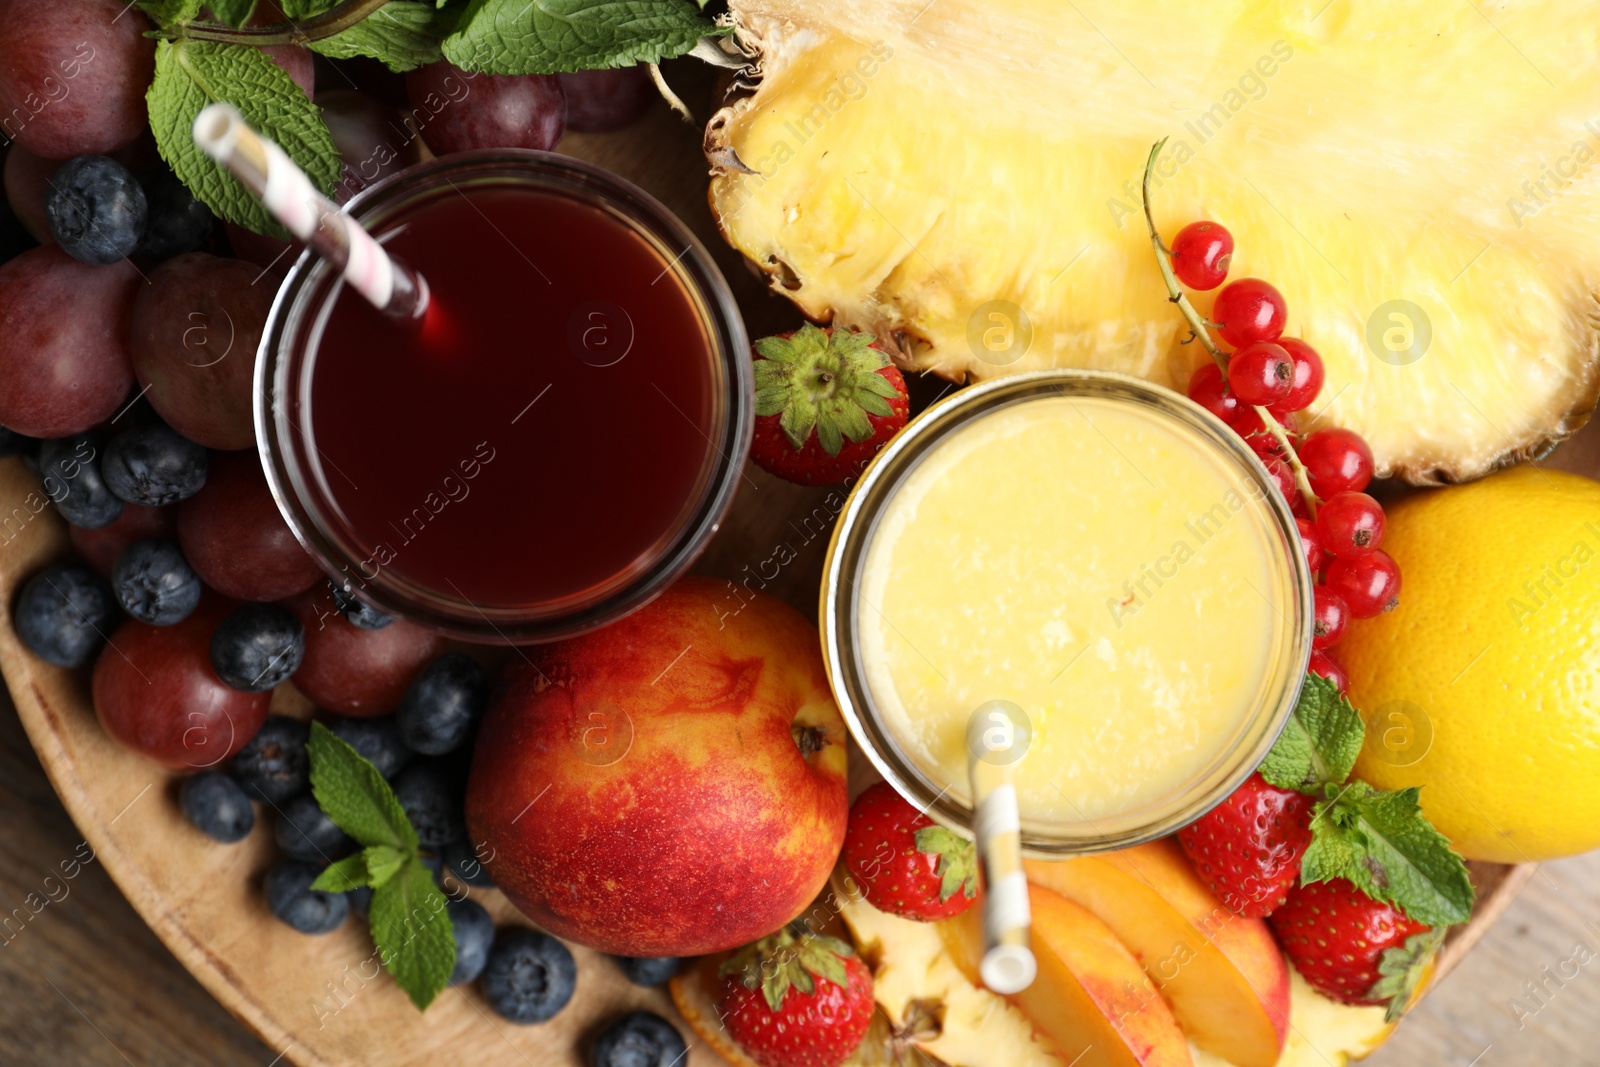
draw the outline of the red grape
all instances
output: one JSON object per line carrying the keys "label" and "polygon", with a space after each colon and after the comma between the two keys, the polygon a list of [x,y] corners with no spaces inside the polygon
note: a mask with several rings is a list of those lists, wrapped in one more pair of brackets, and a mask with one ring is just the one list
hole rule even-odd
{"label": "red grape", "polygon": [[1275,341],[1283,332],[1286,322],[1286,304],[1280,292],[1267,282],[1256,278],[1243,278],[1230,283],[1218,293],[1210,316],[1223,340],[1237,349],[1256,341]]}
{"label": "red grape", "polygon": [[412,107],[408,117],[415,122],[428,146],[439,156],[481,148],[520,148],[552,150],[559,141],[565,126],[566,102],[561,86],[554,76],[540,75],[509,76],[467,73],[444,61],[416,69],[406,74],[407,90]]}
{"label": "red grape", "polygon": [[1314,578],[1319,574],[1325,561],[1325,555],[1321,547],[1320,540],[1314,523],[1307,519],[1299,518],[1296,522],[1303,552],[1306,559],[1309,571]]}
{"label": "red grape", "polygon": [[149,507],[127,503],[118,518],[109,525],[92,530],[69,524],[68,533],[75,547],[93,569],[109,578],[116,560],[124,548],[136,541],[149,539],[172,540],[176,534],[176,509],[169,507]]}
{"label": "red grape", "polygon": [[1321,390],[1325,377],[1325,368],[1320,356],[1312,347],[1300,339],[1280,337],[1276,343],[1286,350],[1294,362],[1294,374],[1291,387],[1287,395],[1273,406],[1272,411],[1281,418],[1285,414],[1304,410],[1314,402]]}
{"label": "red grape", "polygon": [[1208,221],[1197,221],[1184,226],[1174,238],[1171,245],[1173,271],[1179,280],[1189,288],[1202,291],[1214,289],[1226,279],[1234,248],[1234,241],[1230,232],[1219,224]]}
{"label": "red grape", "polygon": [[1346,633],[1350,619],[1349,609],[1341,596],[1323,584],[1314,586],[1314,608],[1313,649],[1322,650],[1337,644]]}
{"label": "red grape", "polygon": [[361,629],[345,620],[323,582],[314,588],[293,599],[288,605],[299,617],[306,634],[304,659],[293,677],[296,687],[317,705],[336,714],[364,717],[384,715],[394,709],[417,673],[427,662],[446,651],[443,637],[406,619],[398,619],[378,630]]}
{"label": "red grape", "polygon": [[1199,367],[1191,377],[1187,390],[1189,398],[1231,426],[1241,411],[1241,404],[1228,387],[1221,369],[1213,362],[1207,362]]}
{"label": "red grape", "polygon": [[1310,435],[1302,442],[1297,451],[1305,467],[1312,490],[1320,497],[1325,499],[1342,492],[1365,490],[1373,477],[1374,469],[1373,456],[1361,435],[1349,430],[1333,428],[1318,431]]}
{"label": "red grape", "polygon": [[1295,372],[1293,359],[1285,349],[1271,342],[1254,342],[1238,349],[1230,359],[1228,373],[1229,386],[1242,403],[1254,406],[1265,406],[1278,402],[1287,396],[1292,387]]}
{"label": "red grape", "polygon": [[1317,516],[1318,535],[1325,551],[1335,558],[1352,558],[1368,554],[1380,546],[1385,528],[1385,517],[1381,505],[1367,494],[1355,492],[1342,492],[1324,500]]}
{"label": "red grape", "polygon": [[155,42],[143,35],[151,27],[136,7],[118,0],[0,0],[0,134],[38,155],[60,161],[84,154],[107,154],[135,139],[147,126],[145,94],[153,78]]}
{"label": "red grape", "polygon": [[179,506],[177,524],[180,545],[193,568],[207,584],[228,596],[255,601],[271,601],[294,595],[317,583],[322,572],[297,540],[277,509],[255,453],[213,453],[204,488]]}
{"label": "red grape", "polygon": [[1328,650],[1313,650],[1308,666],[1308,672],[1321,676],[1332,682],[1340,694],[1346,694],[1349,686],[1349,677],[1344,667]]}
{"label": "red grape", "polygon": [[29,234],[42,244],[54,243],[45,214],[45,199],[48,192],[50,178],[61,165],[61,161],[44,159],[29,152],[18,145],[13,145],[7,153],[4,165],[4,188],[5,200]]}
{"label": "red grape", "polygon": [[293,265],[304,247],[300,241],[286,242],[273,237],[255,233],[247,228],[230,222],[224,222],[223,226],[234,254],[240,259],[255,265],[275,286]]}
{"label": "red grape", "polygon": [[252,381],[256,352],[274,295],[274,286],[251,264],[195,252],[174,257],[153,270],[135,302],[132,321],[132,353],[134,369],[151,405],[171,427],[187,438],[214,449],[241,449],[253,446]]}
{"label": "red grape", "polygon": [[250,693],[230,688],[217,677],[210,664],[209,645],[215,627],[233,606],[221,598],[209,595],[193,613],[175,625],[158,627],[134,620],[125,621],[113,634],[96,662],[93,679],[93,703],[105,733],[128,749],[172,769],[199,769],[217,766],[249,741],[266,718],[271,692]]}
{"label": "red grape", "polygon": [[577,132],[600,133],[622,129],[641,117],[652,100],[658,95],[645,67],[638,65],[630,67],[561,73],[555,75],[566,97],[566,127]]}
{"label": "red grape", "polygon": [[319,93],[316,99],[343,162],[341,175],[334,191],[335,199],[342,203],[380,179],[417,161],[420,157],[418,141],[401,137],[395,110],[374,97],[354,90],[338,89]]}
{"label": "red grape", "polygon": [[127,260],[101,267],[80,262],[53,245],[33,249],[0,266],[0,416],[0,425],[29,437],[56,438],[82,432],[113,416],[125,402],[133,382],[125,327],[141,277]]}
{"label": "red grape", "polygon": [[275,64],[286,72],[290,77],[309,97],[313,95],[315,82],[313,53],[307,48],[292,44],[263,47],[261,51],[269,57]]}
{"label": "red grape", "polygon": [[1393,609],[1398,603],[1401,582],[1399,567],[1390,555],[1379,549],[1359,557],[1336,559],[1328,567],[1326,584],[1345,600],[1353,617],[1357,619],[1370,618]]}

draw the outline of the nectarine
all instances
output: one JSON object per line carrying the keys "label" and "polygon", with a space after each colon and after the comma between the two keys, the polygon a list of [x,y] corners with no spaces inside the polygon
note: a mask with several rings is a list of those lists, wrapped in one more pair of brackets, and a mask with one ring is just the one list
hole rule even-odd
{"label": "nectarine", "polygon": [[505,680],[479,731],[465,809],[472,839],[496,883],[527,916],[555,935],[614,954],[687,957],[730,949],[772,932],[804,910],[824,885],[842,847],[847,817],[845,725],[828,688],[816,632],[795,610],[759,594],[736,615],[727,615],[723,583],[691,577],[680,581],[647,607],[599,631],[538,649]]}

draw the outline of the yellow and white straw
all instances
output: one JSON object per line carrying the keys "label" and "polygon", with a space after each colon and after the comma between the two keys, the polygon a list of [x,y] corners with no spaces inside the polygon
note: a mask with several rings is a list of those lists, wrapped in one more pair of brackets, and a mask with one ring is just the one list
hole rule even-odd
{"label": "yellow and white straw", "polygon": [[343,274],[345,281],[377,308],[399,319],[420,319],[428,303],[428,289],[422,277],[392,258],[360,224],[317,190],[307,175],[275,144],[250,127],[236,108],[226,103],[213,103],[201,111],[194,122],[193,137],[198,146],[251,190],[274,217]]}
{"label": "yellow and white straw", "polygon": [[986,988],[1004,995],[1018,993],[1030,986],[1037,975],[1037,962],[1031,950],[1031,914],[1026,877],[1022,864],[1019,805],[1013,778],[1013,766],[1026,749],[1026,725],[1017,723],[1005,703],[997,701],[982,705],[969,720],[967,743],[974,812],[974,836],[984,878],[983,949],[979,972]]}

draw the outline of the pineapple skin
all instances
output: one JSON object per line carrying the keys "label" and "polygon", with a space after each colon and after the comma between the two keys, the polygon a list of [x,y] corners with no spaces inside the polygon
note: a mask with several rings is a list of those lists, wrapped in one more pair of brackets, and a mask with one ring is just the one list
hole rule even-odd
{"label": "pineapple skin", "polygon": [[[1144,225],[1138,183],[1152,142],[1169,137],[1152,186],[1156,223],[1166,237],[1197,218],[1220,220],[1237,238],[1231,277],[1263,276],[1285,292],[1290,335],[1304,337],[1324,355],[1328,380],[1303,429],[1345,425],[1368,438],[1380,473],[1427,485],[1469,479],[1542,452],[1583,425],[1600,394],[1600,0],[1488,2],[1475,9],[1449,0],[1230,2],[1014,0],[731,0],[739,42],[756,60],[742,94],[713,116],[706,133],[713,211],[725,236],[810,317],[877,333],[903,367],[960,380],[1057,366],[1126,371],[1181,391],[1204,355],[1165,296]],[[1191,294],[1203,314],[1215,294]]]}

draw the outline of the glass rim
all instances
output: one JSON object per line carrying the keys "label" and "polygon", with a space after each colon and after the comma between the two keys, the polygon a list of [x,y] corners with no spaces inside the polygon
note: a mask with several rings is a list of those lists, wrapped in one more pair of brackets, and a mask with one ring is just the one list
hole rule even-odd
{"label": "glass rim", "polygon": [[400,579],[380,564],[374,577],[366,577],[365,557],[353,555],[315,505],[302,498],[323,499],[296,452],[305,451],[288,410],[306,370],[295,347],[303,340],[307,322],[326,306],[331,275],[326,261],[309,248],[302,251],[276,292],[256,355],[252,402],[257,448],[275,504],[300,543],[330,578],[353,590],[371,605],[462,640],[490,644],[531,644],[563,639],[599,628],[643,606],[689,569],[721,526],[734,498],[753,434],[753,389],[748,337],[734,296],[706,247],[681,219],[639,186],[596,165],[571,157],[528,149],[489,149],[453,154],[408,167],[365,188],[343,206],[350,216],[383,224],[436,191],[462,181],[503,181],[594,204],[653,244],[683,249],[669,264],[694,303],[711,348],[711,403],[714,422],[698,497],[628,579],[569,609],[531,610],[527,607],[483,605]]}
{"label": "glass rim", "polygon": [[1144,820],[1126,815],[1076,822],[1058,832],[1043,832],[1024,818],[1021,837],[1024,854],[1053,860],[1130,847],[1170,835],[1222,802],[1255,771],[1286,725],[1300,694],[1312,649],[1313,581],[1299,544],[1295,517],[1255,452],[1221,420],[1175,391],[1116,371],[1039,370],[1000,377],[962,389],[930,406],[882,449],[854,486],[841,512],[825,557],[819,608],[825,671],[851,735],[876,770],[912,804],[946,827],[970,837],[974,811],[934,783],[897,741],[872,697],[855,632],[862,572],[883,511],[922,459],[958,427],[1012,404],[1058,395],[1129,400],[1155,410],[1192,429],[1261,490],[1270,534],[1287,572],[1294,609],[1284,615],[1300,623],[1286,638],[1265,700],[1241,726],[1241,739],[1181,792],[1166,814]]}

